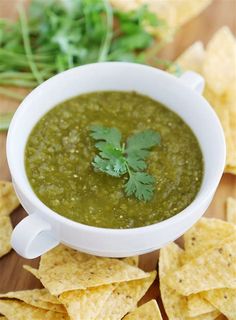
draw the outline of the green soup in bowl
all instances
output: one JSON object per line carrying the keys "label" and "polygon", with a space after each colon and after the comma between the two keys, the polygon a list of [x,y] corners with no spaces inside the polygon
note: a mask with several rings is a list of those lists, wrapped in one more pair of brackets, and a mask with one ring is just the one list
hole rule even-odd
{"label": "green soup in bowl", "polygon": [[[141,95],[135,92],[109,91],[103,91],[79,95],[56,106],[44,115],[38,122],[29,136],[25,151],[25,162],[26,172],[30,183],[37,197],[47,206],[56,212],[70,219],[84,224],[98,227],[119,229],[140,227],[153,224],[167,219],[181,211],[191,203],[200,189],[203,175],[203,156],[196,137],[188,125],[175,113],[166,107],[146,96]],[[138,171],[143,172],[152,178],[152,195],[146,199],[141,199],[127,191],[124,187],[129,179],[129,172],[124,171],[120,176],[113,176],[94,167],[94,160],[101,150],[96,147],[96,142],[90,133],[93,125],[116,129],[121,135],[120,140],[121,146],[125,149],[130,137],[147,131],[157,133],[160,137],[160,142],[150,148],[145,156],[145,163]],[[143,184],[142,180],[136,190]],[[124,151],[124,157],[128,157]]]}

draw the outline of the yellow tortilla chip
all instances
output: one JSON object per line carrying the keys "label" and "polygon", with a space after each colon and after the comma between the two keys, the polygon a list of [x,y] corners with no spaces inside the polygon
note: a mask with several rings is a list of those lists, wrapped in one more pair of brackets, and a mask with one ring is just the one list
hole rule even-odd
{"label": "yellow tortilla chip", "polygon": [[119,320],[129,312],[136,307],[138,301],[142,298],[154,281],[156,277],[156,271],[152,271],[154,272],[149,273],[147,277],[143,279],[135,280],[124,282],[119,283],[107,300],[104,306],[97,317],[94,319],[99,320],[103,319],[110,320]]}
{"label": "yellow tortilla chip", "polygon": [[11,245],[10,243],[12,231],[12,227],[10,218],[7,216],[0,216],[0,257],[4,256],[6,254],[11,251]]}
{"label": "yellow tortilla chip", "polygon": [[202,67],[205,55],[205,51],[202,42],[198,41],[199,42],[196,42],[180,55],[176,61],[177,64],[184,70],[191,70],[200,73],[202,72]]}
{"label": "yellow tortilla chip", "polygon": [[175,290],[168,286],[165,280],[165,277],[168,273],[177,269],[181,266],[181,258],[183,251],[179,246],[174,243],[170,243],[170,244],[166,246],[160,250],[159,266],[159,270],[160,288],[162,301],[167,315],[168,315],[169,320],[182,320],[187,314],[187,298],[179,294]]}
{"label": "yellow tortilla chip", "polygon": [[45,254],[41,258],[39,269],[39,277],[45,288],[47,288],[51,294],[58,295],[66,291],[82,289],[86,289],[90,287],[96,287],[102,285],[124,281],[140,279],[150,276],[147,273],[136,267],[130,265],[118,259],[105,258],[97,257],[85,254],[64,246],[60,244],[59,246]]}
{"label": "yellow tortilla chip", "polygon": [[142,305],[126,316],[122,319],[125,320],[162,320],[162,317],[157,303],[156,300],[153,299],[148,302]]}
{"label": "yellow tortilla chip", "polygon": [[208,290],[220,288],[236,288],[236,238],[234,236],[228,238],[214,248],[208,250],[199,256],[184,265],[177,270],[167,275],[164,279],[167,283],[171,287],[181,294],[186,296]]}
{"label": "yellow tortilla chip", "polygon": [[[183,251],[179,246],[174,243],[170,243],[170,244],[160,250],[159,266],[159,270],[160,288],[162,301],[167,315],[168,315],[169,320],[213,320],[219,315],[219,311],[213,311],[208,313],[204,313],[204,310],[198,310],[198,316],[189,317],[188,303],[187,297],[180,294],[169,286],[166,281],[166,277],[169,273],[173,272],[181,267],[182,263],[182,259]],[[200,295],[197,300],[201,300]]]}
{"label": "yellow tortilla chip", "polygon": [[12,211],[18,207],[20,203],[15,193],[12,183],[7,181],[0,181],[0,216],[5,216],[10,215]]}
{"label": "yellow tortilla chip", "polygon": [[[230,107],[231,103],[228,101],[226,96],[219,96],[217,95],[207,87],[205,88],[204,95],[216,112],[219,118],[224,131],[225,136],[227,153],[226,156],[226,167],[225,171],[228,172],[234,171],[236,168],[236,134],[233,136],[234,128],[236,129],[236,122],[234,125],[232,122],[234,117]],[[235,99],[234,102],[235,104]]]}
{"label": "yellow tortilla chip", "polygon": [[229,197],[228,199],[227,197],[226,208],[226,218],[228,222],[236,225],[236,199]]}
{"label": "yellow tortilla chip", "polygon": [[127,263],[133,266],[134,266],[138,267],[139,261],[139,256],[135,256],[131,257],[123,258],[122,261]]}
{"label": "yellow tortilla chip", "polygon": [[7,317],[8,320],[44,320],[42,319],[49,320],[69,320],[69,318],[66,314],[62,313],[58,313],[51,311],[46,310],[39,308],[34,307],[23,302],[15,301],[16,300],[11,300],[3,299],[5,300],[0,300],[0,313]]}
{"label": "yellow tortilla chip", "polygon": [[69,315],[71,320],[88,319],[95,319],[103,307],[106,301],[112,293],[116,285],[110,284],[111,285],[106,285],[93,288],[89,288],[84,290],[77,290],[65,292],[60,295],[59,299],[66,309]]}
{"label": "yellow tortilla chip", "polygon": [[218,289],[205,292],[202,293],[203,297],[204,297],[212,304],[223,314],[230,320],[235,320],[236,318],[236,289],[229,289],[225,288],[223,289]]}
{"label": "yellow tortilla chip", "polygon": [[229,223],[219,219],[210,218],[202,218],[190,229],[184,234],[184,244],[185,248],[184,261],[188,261],[199,256],[207,250],[215,247],[225,239],[230,236],[235,235],[236,238],[236,227]]}
{"label": "yellow tortilla chip", "polygon": [[187,303],[188,313],[189,317],[196,317],[200,315],[216,311],[216,309],[213,305],[203,298],[198,294],[194,294],[187,297]]}
{"label": "yellow tortilla chip", "polygon": [[63,305],[56,303],[55,305],[53,302],[56,298],[50,295],[49,292],[45,289],[35,289],[33,290],[26,290],[22,291],[10,292],[4,294],[0,294],[0,299],[15,299],[20,300],[30,305],[47,310],[50,310],[55,312],[66,313],[66,311]]}
{"label": "yellow tortilla chip", "polygon": [[225,26],[216,32],[212,38],[209,42],[206,48],[206,55],[204,60],[203,69],[203,74],[210,89],[217,94],[220,95],[227,91],[230,86],[234,83],[236,84],[236,43],[235,38],[233,34],[228,27]]}

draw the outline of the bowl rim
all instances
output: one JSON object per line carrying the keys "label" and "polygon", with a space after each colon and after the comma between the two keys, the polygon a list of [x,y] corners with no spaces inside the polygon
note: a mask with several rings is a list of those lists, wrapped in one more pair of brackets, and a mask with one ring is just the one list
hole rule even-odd
{"label": "bowl rim", "polygon": [[[178,79],[177,77],[159,69],[150,66],[127,62],[98,62],[76,67],[67,70],[55,75],[42,83],[30,92],[21,103],[17,109],[14,115],[9,128],[7,138],[7,158],[13,182],[19,189],[21,194],[34,206],[41,216],[49,215],[52,220],[56,220],[60,223],[66,224],[73,228],[77,228],[105,235],[115,234],[119,235],[136,234],[141,234],[153,229],[159,229],[164,228],[168,225],[179,222],[191,214],[194,210],[198,210],[205,201],[212,197],[221,178],[225,166],[226,148],[224,134],[221,124],[215,112],[208,102],[199,94],[195,92],[189,87]],[[118,67],[122,66],[140,69],[148,69],[153,72],[154,71],[164,77],[169,78],[170,81],[175,82],[177,86],[182,86],[183,90],[188,90],[193,95],[197,95],[202,101],[211,113],[216,125],[218,128],[221,139],[221,160],[218,166],[214,180],[211,181],[208,190],[203,193],[202,189],[204,184],[204,179],[206,175],[205,167],[204,170],[201,186],[197,194],[191,203],[185,208],[173,216],[160,222],[145,226],[139,227],[122,229],[98,227],[88,225],[77,222],[63,216],[46,206],[35,194],[27,178],[26,179],[18,172],[15,164],[16,160],[12,155],[15,142],[13,138],[13,133],[17,125],[19,114],[29,107],[28,101],[36,94],[53,81],[62,77],[66,74],[68,76],[79,70],[96,67],[97,65],[101,66]],[[22,177],[24,180],[26,188],[21,187]],[[204,153],[202,149],[202,153],[204,157]],[[28,191],[32,192],[30,195]]]}

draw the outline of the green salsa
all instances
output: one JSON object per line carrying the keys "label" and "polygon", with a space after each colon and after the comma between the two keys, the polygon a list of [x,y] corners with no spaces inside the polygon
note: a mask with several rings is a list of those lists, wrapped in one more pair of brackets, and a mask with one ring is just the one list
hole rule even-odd
{"label": "green salsa", "polygon": [[[197,139],[189,127],[178,115],[159,103],[148,97],[132,92],[107,91],[84,94],[57,105],[42,117],[33,129],[28,139],[25,151],[25,166],[29,181],[35,193],[42,202],[57,213],[75,221],[88,225],[107,228],[131,228],[144,226],[156,223],[172,217],[185,208],[193,201],[200,188],[203,175],[203,157]],[[96,172],[93,167],[92,162],[97,152],[94,141],[90,135],[90,129],[93,124],[98,124],[119,129],[125,141],[130,136],[136,132],[152,129],[161,135],[161,144],[152,148],[147,161],[147,172],[155,178],[155,188],[153,198],[149,201],[140,201],[133,196],[127,197],[124,191],[124,181],[128,179],[125,175],[119,178],[110,176],[102,172]]]}

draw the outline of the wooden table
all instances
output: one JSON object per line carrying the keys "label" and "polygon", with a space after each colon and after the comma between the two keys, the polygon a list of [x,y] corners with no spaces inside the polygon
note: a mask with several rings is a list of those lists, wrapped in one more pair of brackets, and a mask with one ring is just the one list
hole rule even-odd
{"label": "wooden table", "polygon": [[[223,25],[228,25],[236,34],[236,22],[235,18],[236,6],[236,0],[214,0],[212,4],[199,16],[184,26],[176,36],[174,42],[167,46],[161,53],[162,57],[173,59],[177,56],[186,48],[196,40],[201,40],[206,44],[215,31]],[[40,287],[40,283],[30,274],[22,268],[22,264],[28,264],[35,267],[38,265],[38,259],[30,260],[26,260],[17,255],[14,251],[12,251],[0,260],[0,292],[4,292],[13,290],[30,289]],[[229,174],[225,174],[222,179],[211,205],[207,211],[205,216],[224,218],[225,206],[225,201],[228,196],[232,196],[236,197],[236,177]],[[0,180],[10,180],[10,176],[7,164],[5,151],[6,133],[0,133]],[[0,17],[16,18],[16,0],[0,0]],[[141,257],[140,262],[140,266],[146,270],[151,270],[157,266],[158,251]],[[0,111],[8,111],[17,109],[17,103],[0,97]],[[161,305],[157,283],[155,283],[144,298],[143,302],[151,298],[156,298]],[[26,214],[20,206],[12,215],[12,222],[14,227]]]}

